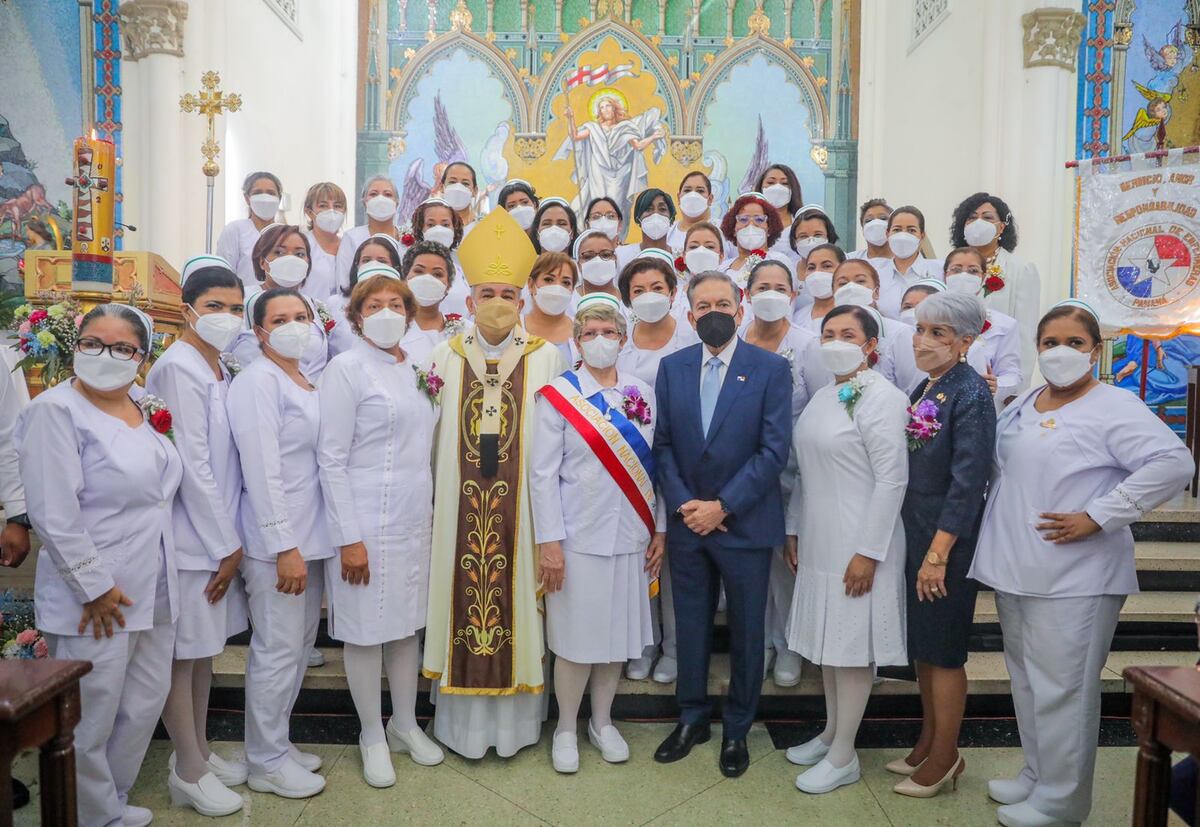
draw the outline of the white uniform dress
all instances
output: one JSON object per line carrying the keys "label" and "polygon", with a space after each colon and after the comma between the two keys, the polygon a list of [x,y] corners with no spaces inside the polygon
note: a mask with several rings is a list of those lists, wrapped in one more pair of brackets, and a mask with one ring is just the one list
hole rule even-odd
{"label": "white uniform dress", "polygon": [[335,258],[334,270],[337,288],[341,289],[349,285],[349,272],[354,260],[354,255],[360,245],[371,235],[367,224],[351,227],[343,232]]}
{"label": "white uniform dress", "polygon": [[[85,827],[118,824],[164,704],[170,684],[175,619],[180,605],[170,507],[183,475],[180,458],[170,440],[145,423],[133,427],[93,406],[76,388],[73,380],[44,391],[22,412],[14,435],[30,520],[43,544],[35,575],[36,626],[45,634],[51,658],[92,661],[93,669],[80,680],[82,717],[74,732],[79,823]],[[122,607],[125,627],[113,624],[113,636],[95,639],[90,626],[82,636],[77,632],[83,605],[117,586],[134,604]],[[131,396],[142,395],[136,385]]]}
{"label": "white uniform dress", "polygon": [[[904,572],[905,542],[900,511],[907,485],[908,461],[904,429],[908,421],[908,398],[873,370],[858,374],[864,387],[850,417],[838,394],[843,385],[827,385],[816,391],[794,427],[793,444],[799,472],[786,513],[787,533],[798,537],[798,570],[787,636],[788,648],[816,664],[843,667],[906,665]],[[871,592],[858,598],[846,597],[843,579],[848,564],[856,553],[878,561]]]}
{"label": "white uniform dress", "polygon": [[981,375],[989,371],[997,377],[997,390],[994,397],[997,412],[1002,411],[1004,400],[1019,393],[1029,384],[1029,378],[1022,369],[1018,324],[1014,318],[996,310],[988,310],[987,317],[989,324],[968,350],[968,361]]}
{"label": "white uniform dress", "polygon": [[320,475],[332,541],[336,547],[362,542],[367,548],[370,577],[368,585],[352,585],[342,579],[340,555],[326,560],[326,581],[329,600],[328,620],[330,637],[360,646],[377,645],[410,637],[425,625],[430,562],[433,488],[431,463],[433,432],[439,409],[417,385],[416,373],[410,361],[397,362],[393,356],[361,339],[353,349],[332,359],[321,380]]}
{"label": "white uniform dress", "polygon": [[[1181,490],[1190,480],[1194,464],[1183,442],[1132,392],[1100,383],[1082,397],[1054,411],[1039,413],[1033,405],[1044,385],[1025,393],[1004,410],[997,423],[996,463],[975,554],[969,576],[995,589],[1025,766],[1019,776],[1033,790],[1027,802],[1039,812],[1066,821],[1083,822],[1089,814],[1100,716],[1100,679],[1125,597],[1138,591],[1133,537],[1129,526]],[[1046,541],[1035,527],[1044,513],[1086,512],[1103,530],[1084,539],[1059,545]]]}
{"label": "white uniform dress", "polygon": [[880,290],[877,305],[879,312],[886,317],[899,320],[902,300],[907,289],[920,280],[927,279],[943,280],[943,262],[938,259],[928,259],[918,256],[905,273],[899,273],[892,258],[872,258],[868,260],[878,273],[880,282]]}
{"label": "white uniform dress", "polygon": [[1021,349],[1021,363],[1024,376],[1031,377],[1036,365],[1036,328],[1041,316],[1041,298],[1040,277],[1035,265],[1000,247],[997,252],[996,263],[1000,268],[1000,276],[1005,280],[1005,288],[980,298],[989,309],[998,310],[1017,320],[1018,339]]}
{"label": "white uniform dress", "polygon": [[[301,388],[271,359],[261,357],[242,369],[229,388],[228,403],[230,423],[240,455],[244,488],[239,519],[245,554],[242,566],[253,630],[246,669],[246,755],[252,774],[263,774],[277,771],[288,755],[288,722],[307,664],[307,654],[315,640],[320,615],[324,560],[334,555],[325,523],[324,505],[318,478],[317,449],[320,418],[318,392]],[[307,584],[303,595],[287,595],[277,591],[276,555],[296,547],[307,564]]]}
{"label": "white uniform dress", "polygon": [[218,238],[215,253],[226,260],[242,281],[246,288],[254,288],[257,282],[253,267],[252,251],[261,233],[249,217],[232,220],[225,225]]}
{"label": "white uniform dress", "polygon": [[[308,302],[314,318],[313,329],[300,360],[300,371],[312,382],[317,382],[330,359],[351,347],[356,338],[345,318],[344,311],[333,311],[327,303],[309,298]],[[238,335],[229,349],[242,370],[263,355],[260,342],[252,327],[254,321],[249,313],[246,319],[246,326]],[[247,303],[256,294],[262,292],[261,286],[256,283],[255,288],[246,292]],[[321,315],[322,308],[334,323],[328,331]]]}
{"label": "white uniform dress", "polygon": [[[641,656],[645,647],[653,645],[654,636],[644,555],[652,536],[643,521],[583,438],[544,397],[538,397],[535,408],[536,424],[529,475],[537,544],[561,540],[565,560],[563,588],[545,596],[547,647],[557,655],[577,663],[600,664],[621,662]],[[602,389],[586,366],[575,372],[585,399],[601,390],[608,405],[620,411],[625,387],[635,386],[650,406],[651,415],[657,412],[652,386],[632,375],[618,373],[615,387]],[[632,420],[648,443],[653,437],[653,423],[643,425]]]}
{"label": "white uniform dress", "polygon": [[[907,397],[928,377],[916,367],[913,343],[915,328],[903,322],[883,316],[883,326],[876,350],[879,359],[873,369],[902,391]],[[830,384],[835,377],[824,365],[819,357],[819,346],[806,350],[806,377],[811,395],[817,388]],[[820,322],[816,326],[816,334],[819,340]]]}
{"label": "white uniform dress", "polygon": [[172,520],[179,572],[180,606],[175,642],[175,659],[184,660],[212,657],[223,651],[227,639],[248,629],[245,593],[240,576],[235,575],[222,599],[212,605],[203,592],[222,561],[242,546],[238,522],[242,483],[238,453],[228,421],[226,399],[231,377],[223,365],[219,381],[200,352],[187,342],[177,340],[153,365],[145,381],[148,392],[163,399],[172,414],[175,445],[183,462],[183,480],[173,505]]}
{"label": "white uniform dress", "polygon": [[326,301],[338,289],[336,270],[336,254],[327,253],[321,246],[314,233],[306,230],[304,234],[309,242],[311,266],[309,274],[301,290],[303,294],[315,299]]}

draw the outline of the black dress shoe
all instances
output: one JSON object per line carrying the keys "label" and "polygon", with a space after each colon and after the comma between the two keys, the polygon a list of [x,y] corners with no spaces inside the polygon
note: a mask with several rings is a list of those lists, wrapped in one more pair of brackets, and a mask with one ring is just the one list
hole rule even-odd
{"label": "black dress shoe", "polygon": [[30,801],[30,793],[28,788],[21,782],[14,778],[12,780],[12,809],[16,810],[28,805]]}
{"label": "black dress shoe", "polygon": [[680,760],[688,755],[694,746],[705,743],[711,738],[710,724],[686,724],[680,723],[658,748],[654,755],[655,762],[664,763],[670,763]]}
{"label": "black dress shoe", "polygon": [[749,763],[747,744],[745,739],[731,739],[723,738],[719,759],[719,766],[723,775],[730,778],[735,778],[740,776],[748,769]]}

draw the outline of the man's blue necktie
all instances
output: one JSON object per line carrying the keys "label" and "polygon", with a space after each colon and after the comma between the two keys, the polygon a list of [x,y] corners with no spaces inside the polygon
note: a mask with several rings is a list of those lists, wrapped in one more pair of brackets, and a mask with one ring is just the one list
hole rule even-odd
{"label": "man's blue necktie", "polygon": [[701,383],[700,398],[702,424],[705,435],[707,436],[721,387],[720,370],[722,363],[718,357],[712,357],[706,363],[706,369]]}

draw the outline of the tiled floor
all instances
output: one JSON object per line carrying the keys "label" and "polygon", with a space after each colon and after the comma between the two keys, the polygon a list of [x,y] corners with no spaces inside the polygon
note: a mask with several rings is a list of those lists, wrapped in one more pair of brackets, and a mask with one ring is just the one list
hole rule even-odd
{"label": "tiled floor", "polygon": [[[967,749],[967,769],[958,790],[925,802],[906,798],[890,792],[897,778],[883,770],[884,763],[903,753],[893,750],[860,750],[864,781],[824,796],[806,796],[792,787],[797,771],[772,744],[765,729],[757,724],[750,736],[752,766],[746,775],[736,780],[723,779],[716,766],[717,738],[675,765],[656,765],[650,756],[670,725],[625,723],[620,726],[634,755],[625,766],[605,765],[585,740],[581,744],[581,768],[576,776],[559,776],[550,767],[548,726],[541,743],[504,762],[494,757],[472,762],[451,755],[441,767],[423,768],[395,755],[398,781],[391,789],[375,790],[362,781],[357,748],[329,744],[304,748],[323,755],[328,786],[322,794],[308,801],[290,801],[238,788],[247,803],[242,813],[222,819],[204,819],[190,810],[170,809],[164,784],[169,743],[153,741],[131,801],[155,809],[155,825],[364,825],[632,825],[779,825],[957,827],[995,824],[994,806],[986,797],[986,780],[1019,769],[1019,749]],[[1096,769],[1095,804],[1089,826],[1129,825],[1136,750],[1129,748],[1102,748]],[[36,777],[36,756],[26,755],[15,766],[15,776],[28,782]],[[39,824],[35,804],[17,813],[17,827]],[[232,755],[241,745],[217,744],[218,751]]]}

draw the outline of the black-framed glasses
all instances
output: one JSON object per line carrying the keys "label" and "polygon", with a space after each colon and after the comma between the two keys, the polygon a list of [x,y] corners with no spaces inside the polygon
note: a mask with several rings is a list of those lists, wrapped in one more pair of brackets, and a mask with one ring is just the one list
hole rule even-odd
{"label": "black-framed glasses", "polygon": [[95,338],[88,337],[77,340],[76,351],[84,355],[95,356],[101,355],[106,349],[116,360],[128,361],[145,352],[141,348],[121,342],[109,345]]}

